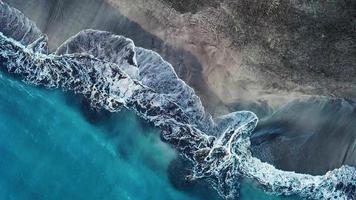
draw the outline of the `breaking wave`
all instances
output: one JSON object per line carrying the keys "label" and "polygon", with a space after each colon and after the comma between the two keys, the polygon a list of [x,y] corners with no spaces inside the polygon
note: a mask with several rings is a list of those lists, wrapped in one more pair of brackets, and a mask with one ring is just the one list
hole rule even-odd
{"label": "breaking wave", "polygon": [[0,62],[2,68],[28,83],[49,88],[60,88],[66,91],[70,90],[83,95],[90,101],[92,106],[98,108],[103,108],[112,112],[118,112],[123,107],[133,110],[139,116],[161,128],[162,132],[161,138],[174,147],[193,164],[192,175],[186,178],[193,179],[207,179],[224,199],[237,199],[239,195],[239,179],[244,178],[249,178],[253,180],[268,192],[278,195],[292,195],[296,194],[307,199],[355,199],[356,187],[356,168],[345,165],[322,176],[315,176],[279,170],[273,166],[252,156],[250,149],[250,137],[259,120],[254,113],[247,111],[235,112],[213,120],[210,114],[206,112],[199,98],[191,88],[178,78],[171,65],[163,60],[157,53],[135,46],[132,40],[107,32],[92,30],[86,30],[79,33],[68,40],[53,53],[48,53],[47,38],[36,26],[19,11],[0,1]]}

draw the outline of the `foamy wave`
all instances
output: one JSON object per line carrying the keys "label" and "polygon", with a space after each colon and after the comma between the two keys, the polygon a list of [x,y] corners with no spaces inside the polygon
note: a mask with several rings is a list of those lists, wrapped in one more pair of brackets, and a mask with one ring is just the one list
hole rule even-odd
{"label": "foamy wave", "polygon": [[209,114],[204,109],[199,98],[190,87],[177,77],[171,65],[163,60],[157,53],[138,47],[129,39],[106,32],[90,30],[86,30],[71,38],[66,42],[53,54],[47,54],[47,43],[46,36],[41,33],[30,20],[26,18],[18,11],[8,6],[0,1],[0,60],[3,68],[16,75],[27,83],[52,88],[60,88],[82,94],[90,100],[92,106],[106,109],[112,112],[117,112],[123,107],[134,110],[139,116],[151,122],[162,129],[162,139],[173,146],[183,155],[192,162],[194,167],[190,179],[207,178],[225,199],[237,199],[239,195],[239,179],[243,177],[253,179],[268,192],[279,195],[291,195],[296,194],[308,199],[355,199],[356,181],[356,169],[349,166],[344,166],[339,169],[333,170],[322,176],[315,176],[279,170],[268,163],[264,163],[252,156],[250,149],[250,137],[258,121],[256,115],[248,111],[237,112],[221,117],[214,122]]}

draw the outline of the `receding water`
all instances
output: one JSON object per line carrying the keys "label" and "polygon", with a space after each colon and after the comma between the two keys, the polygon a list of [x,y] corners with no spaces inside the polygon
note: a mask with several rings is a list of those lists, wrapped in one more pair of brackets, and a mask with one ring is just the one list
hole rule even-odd
{"label": "receding water", "polygon": [[[197,198],[176,190],[170,183],[167,177],[167,169],[170,162],[176,155],[174,151],[159,139],[159,130],[145,126],[130,112],[124,111],[109,118],[109,122],[104,125],[89,123],[80,111],[67,100],[61,91],[50,91],[33,87],[1,75],[0,80],[0,199],[27,200],[61,200],[75,199],[96,200],[113,199],[123,200],[127,199],[134,200],[192,200]],[[242,189],[242,199],[274,199],[246,183]]]}

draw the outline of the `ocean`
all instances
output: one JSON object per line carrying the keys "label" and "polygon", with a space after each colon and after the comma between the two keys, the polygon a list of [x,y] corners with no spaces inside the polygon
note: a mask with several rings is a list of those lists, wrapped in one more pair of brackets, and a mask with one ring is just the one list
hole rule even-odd
{"label": "ocean", "polygon": [[[143,129],[134,115],[128,112],[118,114],[117,119],[110,121],[114,124],[109,131],[107,127],[95,126],[86,121],[82,114],[66,100],[63,94],[57,91],[48,91],[34,88],[23,83],[1,76],[0,83],[0,199],[117,199],[193,199],[173,189],[169,184],[165,172],[169,163],[175,156],[175,152],[159,140],[158,129]],[[115,132],[109,136],[108,131]]]}
{"label": "ocean", "polygon": [[[69,95],[58,90],[49,90],[33,87],[1,73],[0,82],[0,199],[19,200],[49,200],[78,199],[95,200],[113,199],[124,200],[154,200],[158,199],[173,200],[191,200],[206,199],[206,197],[193,196],[185,192],[179,191],[173,187],[168,178],[167,172],[170,162],[177,156],[175,151],[160,140],[159,130],[143,122],[130,111],[125,111],[105,117],[94,123],[90,121],[81,108]],[[280,198],[270,196],[248,183],[243,183],[241,191],[241,199],[251,200],[264,199],[276,200]]]}

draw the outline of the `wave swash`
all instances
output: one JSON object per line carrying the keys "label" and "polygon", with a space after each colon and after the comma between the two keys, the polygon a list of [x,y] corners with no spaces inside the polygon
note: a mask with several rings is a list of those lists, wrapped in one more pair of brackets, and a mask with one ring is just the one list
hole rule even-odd
{"label": "wave swash", "polygon": [[122,108],[127,108],[135,111],[137,115],[152,123],[162,130],[162,139],[171,145],[193,164],[192,175],[186,178],[193,179],[207,179],[224,199],[239,199],[239,185],[241,178],[250,178],[267,192],[278,195],[297,195],[306,199],[355,199],[356,181],[356,171],[354,167],[346,166],[333,170],[322,176],[315,176],[279,170],[273,166],[252,156],[250,149],[250,137],[259,120],[253,112],[245,111],[232,113],[213,120],[210,114],[206,112],[199,98],[191,88],[178,78],[171,65],[163,60],[158,54],[152,51],[137,47],[130,39],[107,32],[92,30],[85,30],[72,37],[63,44],[53,53],[48,53],[47,36],[42,33],[31,20],[27,18],[19,11],[9,6],[0,0],[0,62],[3,70],[13,74],[28,83],[48,88],[59,88],[84,95],[91,103],[93,107],[106,109],[112,112],[118,112]]}

